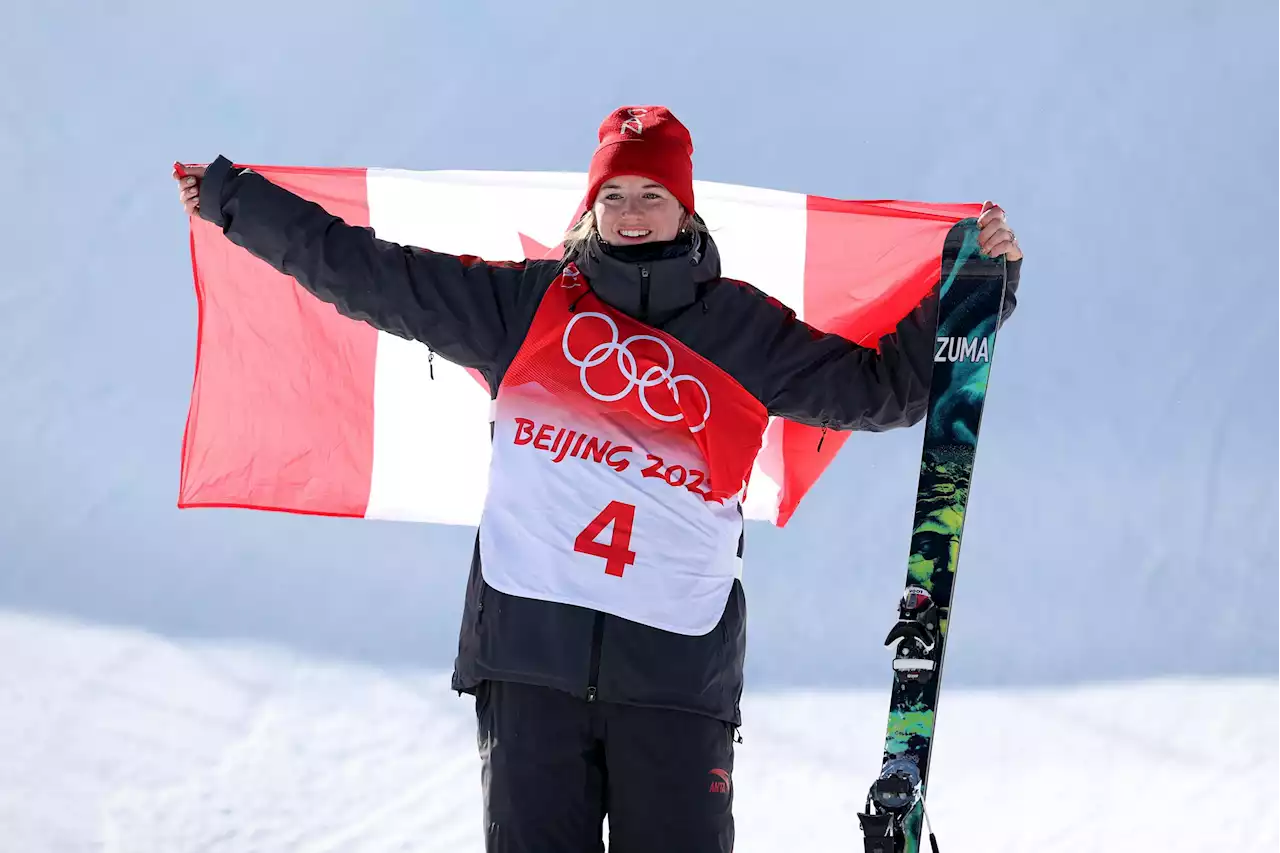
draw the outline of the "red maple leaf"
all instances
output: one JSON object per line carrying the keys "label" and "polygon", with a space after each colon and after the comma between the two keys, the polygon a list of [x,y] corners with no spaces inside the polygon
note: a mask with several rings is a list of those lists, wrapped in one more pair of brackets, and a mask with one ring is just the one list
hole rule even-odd
{"label": "red maple leaf", "polygon": [[558,260],[562,257],[563,247],[558,245],[554,247],[545,246],[533,238],[519,231],[523,252],[527,259],[545,259]]}
{"label": "red maple leaf", "polygon": [[[558,241],[551,246],[547,246],[522,232],[518,232],[525,257],[529,259],[544,259],[559,260],[563,255],[563,245]],[[578,206],[565,229],[571,228],[582,216],[585,211],[585,203],[579,202]]]}
{"label": "red maple leaf", "polygon": [[[559,260],[563,255],[563,244],[558,242],[553,246],[545,246],[537,240],[522,232],[518,232],[523,252],[526,259],[542,259]],[[488,392],[489,388],[488,382],[480,372],[474,368],[466,368],[467,373],[483,388]],[[579,220],[585,211],[585,206],[581,201],[567,227],[570,227]]]}

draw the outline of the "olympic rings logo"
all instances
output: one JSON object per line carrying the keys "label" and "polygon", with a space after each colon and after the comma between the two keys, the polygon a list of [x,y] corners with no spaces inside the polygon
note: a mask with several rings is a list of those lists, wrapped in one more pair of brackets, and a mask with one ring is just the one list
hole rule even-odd
{"label": "olympic rings logo", "polygon": [[[691,434],[705,429],[711,410],[710,396],[705,385],[696,377],[686,374],[674,376],[674,354],[664,341],[652,335],[638,334],[621,341],[618,327],[610,316],[595,312],[584,312],[575,315],[566,328],[562,341],[564,355],[569,362],[580,369],[580,379],[584,391],[599,401],[610,402],[621,400],[636,389],[642,406],[653,418],[669,424],[681,420],[683,412],[670,415],[657,412],[646,398],[647,389],[664,384],[669,388],[676,403],[680,403],[679,382],[690,382],[699,387],[706,402],[701,423],[690,428]],[[581,359],[575,357],[569,349],[569,337],[575,325],[588,317],[601,319],[610,327],[611,339],[596,345]],[[618,393],[605,395],[593,388],[586,372],[591,368],[602,364],[615,352],[618,367],[627,383]],[[641,341],[650,341],[658,345],[666,355],[666,367],[656,364],[651,366],[640,376],[636,358],[630,350],[632,344]]]}

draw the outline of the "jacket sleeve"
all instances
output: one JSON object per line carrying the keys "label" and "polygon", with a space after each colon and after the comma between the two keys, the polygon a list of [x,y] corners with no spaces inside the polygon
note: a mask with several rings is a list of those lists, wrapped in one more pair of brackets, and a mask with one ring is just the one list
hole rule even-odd
{"label": "jacket sleeve", "polygon": [[317,297],[334,305],[340,313],[406,339],[421,341],[450,361],[489,372],[505,352],[513,317],[526,312],[528,295],[524,264],[497,264],[391,243],[376,237],[372,228],[349,225],[319,206],[220,156],[209,166],[201,186],[199,215],[222,229],[228,239],[292,278]]}
{"label": "jacket sleeve", "polygon": [[[794,313],[775,305],[785,313],[766,349],[769,393],[765,402],[770,414],[809,425],[841,430],[881,431],[914,425],[925,417],[932,373],[939,290],[936,286],[926,298],[898,324],[894,332],[880,339],[878,350],[857,345],[838,335],[822,333],[795,318]],[[1000,324],[1014,312],[1022,260],[1008,264],[1006,292]]]}

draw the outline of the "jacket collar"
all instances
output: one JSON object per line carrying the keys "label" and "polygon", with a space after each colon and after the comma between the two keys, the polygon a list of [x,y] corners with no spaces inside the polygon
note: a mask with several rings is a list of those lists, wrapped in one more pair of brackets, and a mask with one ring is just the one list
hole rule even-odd
{"label": "jacket collar", "polygon": [[650,325],[659,326],[702,299],[708,283],[720,277],[720,260],[718,249],[707,234],[695,239],[692,249],[679,255],[651,260],[624,260],[609,253],[597,234],[592,236],[575,261],[594,293],[610,306]]}

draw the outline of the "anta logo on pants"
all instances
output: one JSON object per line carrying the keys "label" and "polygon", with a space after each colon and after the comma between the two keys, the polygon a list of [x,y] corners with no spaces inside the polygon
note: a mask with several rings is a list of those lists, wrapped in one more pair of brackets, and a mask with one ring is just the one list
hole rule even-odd
{"label": "anta logo on pants", "polygon": [[714,793],[729,794],[731,787],[730,772],[717,768],[709,771],[709,774],[715,777],[710,784],[709,792]]}

